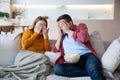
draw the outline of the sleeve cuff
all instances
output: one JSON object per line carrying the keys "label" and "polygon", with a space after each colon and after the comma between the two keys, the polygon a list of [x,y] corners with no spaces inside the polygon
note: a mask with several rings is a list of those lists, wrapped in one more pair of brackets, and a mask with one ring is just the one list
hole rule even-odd
{"label": "sleeve cuff", "polygon": [[75,32],[73,32],[73,38],[76,39],[77,35],[77,33]]}

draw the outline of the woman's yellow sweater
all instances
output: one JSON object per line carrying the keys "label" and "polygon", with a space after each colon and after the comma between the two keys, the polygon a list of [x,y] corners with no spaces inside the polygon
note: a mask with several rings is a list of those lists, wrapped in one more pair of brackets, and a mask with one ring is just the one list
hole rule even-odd
{"label": "woman's yellow sweater", "polygon": [[22,40],[22,48],[23,50],[27,50],[36,52],[43,53],[46,51],[50,51],[51,49],[48,37],[47,39],[44,39],[44,38],[42,34],[37,34],[39,33],[34,32],[30,29],[26,29],[23,33]]}

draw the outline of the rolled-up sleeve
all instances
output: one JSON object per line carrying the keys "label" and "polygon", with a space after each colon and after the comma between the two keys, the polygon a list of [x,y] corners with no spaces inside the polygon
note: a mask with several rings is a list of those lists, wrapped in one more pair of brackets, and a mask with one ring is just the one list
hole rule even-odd
{"label": "rolled-up sleeve", "polygon": [[79,24],[79,26],[77,26],[75,31],[73,33],[73,37],[75,40],[83,42],[83,43],[88,41],[89,39],[88,29],[86,25],[84,23],[80,23],[82,24]]}

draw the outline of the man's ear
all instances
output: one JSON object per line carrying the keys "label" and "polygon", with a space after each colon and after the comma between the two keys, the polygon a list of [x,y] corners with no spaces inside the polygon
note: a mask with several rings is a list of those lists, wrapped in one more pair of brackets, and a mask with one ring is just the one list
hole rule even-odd
{"label": "man's ear", "polygon": [[71,21],[69,21],[70,26],[74,25],[73,24],[73,22]]}

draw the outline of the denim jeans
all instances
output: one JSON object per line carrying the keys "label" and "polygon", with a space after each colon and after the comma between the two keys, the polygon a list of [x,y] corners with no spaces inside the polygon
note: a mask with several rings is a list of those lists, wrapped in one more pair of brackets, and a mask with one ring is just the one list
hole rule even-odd
{"label": "denim jeans", "polygon": [[55,65],[54,68],[54,72],[56,75],[70,77],[77,77],[86,76],[90,76],[92,80],[106,80],[106,79],[103,74],[102,71],[101,63],[99,59],[91,53],[86,53],[88,54],[81,55],[80,59],[78,63],[70,64],[72,63],[60,63]]}

